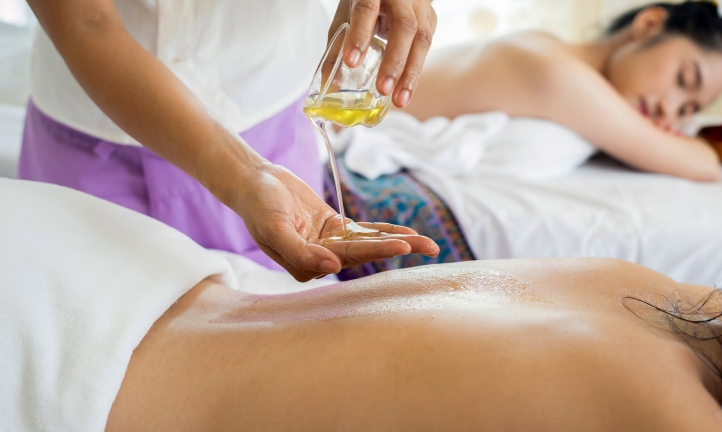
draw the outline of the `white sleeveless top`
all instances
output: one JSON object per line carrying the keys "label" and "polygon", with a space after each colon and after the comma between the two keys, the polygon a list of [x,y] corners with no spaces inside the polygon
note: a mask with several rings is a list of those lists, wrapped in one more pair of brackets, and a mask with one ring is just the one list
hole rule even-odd
{"label": "white sleeveless top", "polygon": [[[115,4],[130,34],[144,47],[163,63],[218,117],[230,128],[239,132],[246,130],[279,112],[304,94],[325,48],[330,19],[319,0],[115,0]],[[47,115],[75,129],[111,142],[134,145],[140,145],[116,125],[96,106],[79,85],[44,31],[39,27],[32,54],[31,83],[33,103]]]}

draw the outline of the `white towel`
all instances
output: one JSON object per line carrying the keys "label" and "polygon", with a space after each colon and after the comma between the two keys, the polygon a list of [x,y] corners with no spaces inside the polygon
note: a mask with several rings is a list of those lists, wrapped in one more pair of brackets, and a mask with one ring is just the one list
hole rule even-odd
{"label": "white towel", "polygon": [[301,285],[286,273],[272,272],[245,258],[225,252],[207,251],[176,230],[140,214],[70,189],[34,182],[0,179],[0,431],[102,431],[133,351],[153,324],[177,299],[203,279],[211,277],[231,288],[257,294],[279,294],[304,290],[330,284],[335,280],[323,280]]}
{"label": "white towel", "polygon": [[336,283],[338,283],[338,279],[335,275],[331,275],[319,280],[314,280],[304,283],[299,283],[289,274],[285,272],[272,271],[247,258],[232,253],[221,251],[210,251],[221,256],[229,262],[236,279],[237,286],[228,286],[230,288],[250,294],[265,295],[280,295],[304,291]]}
{"label": "white towel", "polygon": [[472,173],[482,173],[528,179],[541,179],[561,176],[569,173],[584,163],[597,149],[572,131],[553,122],[529,118],[512,118],[501,112],[463,115],[452,120],[438,116],[421,123],[411,115],[393,110],[382,123],[374,128],[352,128],[338,135],[339,150],[345,150],[345,161],[351,171],[372,179],[404,169],[440,175],[450,178],[460,178]]}
{"label": "white towel", "polygon": [[177,231],[138,213],[62,187],[0,178],[0,431],[102,431],[133,351],[155,321],[182,295],[204,278],[213,275],[221,282],[233,286],[234,276],[226,259],[205,250]]}

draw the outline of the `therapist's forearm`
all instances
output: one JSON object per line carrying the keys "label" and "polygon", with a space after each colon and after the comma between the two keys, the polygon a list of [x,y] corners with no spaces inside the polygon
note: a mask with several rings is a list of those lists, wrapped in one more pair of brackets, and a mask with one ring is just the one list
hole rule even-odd
{"label": "therapist's forearm", "polygon": [[133,138],[200,181],[224,202],[224,195],[234,193],[223,188],[232,182],[224,181],[230,176],[239,176],[264,163],[264,159],[247,146],[235,133],[227,129],[209,113],[201,102],[157,59],[135,41],[127,31],[111,0],[32,0],[28,2],[75,77],[86,92],[105,114]]}

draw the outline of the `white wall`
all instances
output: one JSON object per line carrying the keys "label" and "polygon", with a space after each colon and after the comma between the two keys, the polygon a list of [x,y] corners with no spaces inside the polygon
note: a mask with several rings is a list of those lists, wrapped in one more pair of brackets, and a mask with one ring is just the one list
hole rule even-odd
{"label": "white wall", "polygon": [[496,37],[512,32],[531,29],[548,31],[568,41],[581,41],[598,35],[614,17],[629,9],[651,3],[651,0],[436,0],[434,4],[439,20],[435,43],[435,47],[480,37]]}
{"label": "white wall", "polygon": [[[496,37],[512,32],[531,29],[548,31],[568,41],[579,41],[595,36],[615,17],[621,13],[632,8],[651,3],[651,0],[434,0],[433,5],[439,18],[434,43],[434,48],[478,38]],[[320,0],[331,14],[335,11],[339,0]]]}
{"label": "white wall", "polygon": [[[580,41],[597,35],[615,16],[628,9],[650,3],[650,0],[435,0],[433,4],[439,18],[437,31],[434,40],[434,48],[478,38],[490,38],[521,30],[536,29],[548,31],[568,41]],[[37,24],[25,0],[0,0],[0,78],[0,102],[16,104],[23,104],[27,94],[27,67],[29,59],[28,51],[32,29]],[[331,17],[340,0],[320,0]]]}

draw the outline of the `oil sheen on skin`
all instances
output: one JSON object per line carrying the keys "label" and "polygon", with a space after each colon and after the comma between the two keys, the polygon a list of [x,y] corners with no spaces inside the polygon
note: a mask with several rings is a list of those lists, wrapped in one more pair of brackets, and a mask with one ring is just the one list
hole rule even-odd
{"label": "oil sheen on skin", "polygon": [[407,270],[381,274],[351,282],[293,294],[277,296],[248,296],[241,306],[223,314],[212,322],[221,323],[276,324],[343,319],[363,316],[395,314],[403,312],[428,311],[473,310],[493,308],[520,301],[539,302],[544,300],[540,294],[515,277],[495,271],[441,267],[422,267]]}

